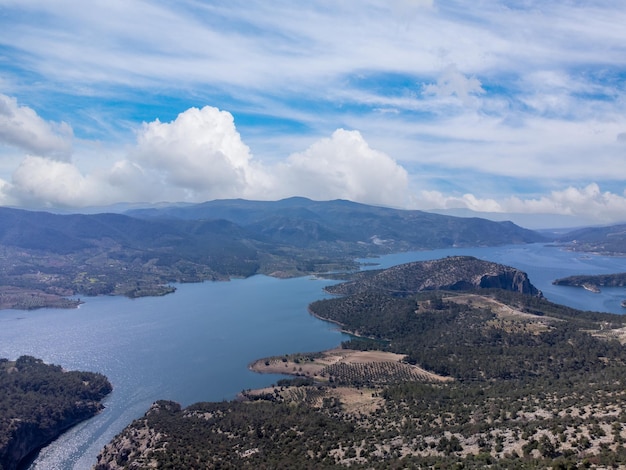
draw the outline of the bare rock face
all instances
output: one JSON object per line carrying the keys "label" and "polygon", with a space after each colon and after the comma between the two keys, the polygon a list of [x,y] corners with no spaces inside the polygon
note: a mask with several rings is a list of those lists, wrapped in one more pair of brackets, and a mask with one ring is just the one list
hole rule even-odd
{"label": "bare rock face", "polygon": [[355,280],[327,288],[328,291],[335,294],[348,295],[368,290],[379,290],[393,295],[404,296],[427,290],[472,290],[482,288],[496,288],[541,297],[542,293],[531,283],[526,273],[511,267],[478,259],[470,256],[454,256],[437,260],[414,262],[400,265],[380,271],[374,271],[358,273]]}

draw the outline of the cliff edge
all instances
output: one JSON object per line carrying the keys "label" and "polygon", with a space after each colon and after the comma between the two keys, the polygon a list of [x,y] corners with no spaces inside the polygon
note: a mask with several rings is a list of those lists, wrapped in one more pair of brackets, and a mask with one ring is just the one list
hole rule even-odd
{"label": "cliff edge", "polygon": [[382,270],[364,271],[356,274],[353,280],[341,284],[330,286],[326,289],[329,293],[341,295],[349,295],[366,291],[377,291],[396,296],[408,296],[422,291],[435,290],[470,290],[484,288],[496,288],[520,293],[533,296],[542,297],[542,293],[531,283],[526,273],[515,268],[482,260],[469,256],[453,256],[436,260],[407,263]]}

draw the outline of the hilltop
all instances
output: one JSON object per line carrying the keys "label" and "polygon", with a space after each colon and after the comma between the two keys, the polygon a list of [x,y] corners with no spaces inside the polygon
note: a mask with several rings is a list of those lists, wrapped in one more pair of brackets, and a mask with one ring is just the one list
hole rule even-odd
{"label": "hilltop", "polygon": [[372,270],[359,272],[352,275],[351,281],[327,287],[327,291],[334,294],[349,295],[361,292],[381,292],[396,296],[406,296],[428,290],[468,290],[486,288],[497,288],[535,296],[541,296],[540,291],[532,285],[526,273],[514,268],[468,256],[451,256],[443,259],[408,263],[382,270]]}
{"label": "hilltop", "polygon": [[626,224],[615,225],[602,227],[589,227],[571,231],[556,239],[557,242],[563,244],[572,250],[586,252],[598,253],[612,256],[616,255],[620,256],[626,254]]}

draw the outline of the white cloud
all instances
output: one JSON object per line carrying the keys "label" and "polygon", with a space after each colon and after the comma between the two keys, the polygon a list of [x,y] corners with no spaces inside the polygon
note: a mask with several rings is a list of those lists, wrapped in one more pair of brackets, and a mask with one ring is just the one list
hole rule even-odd
{"label": "white cloud", "polygon": [[158,120],[143,125],[137,135],[137,144],[128,153],[127,157],[117,161],[109,168],[100,168],[85,174],[74,164],[39,156],[27,156],[13,173],[11,183],[0,187],[0,191],[18,205],[78,207],[123,202],[186,201],[197,202],[219,198],[238,198],[274,199],[296,195],[319,199],[342,198],[376,204],[401,205],[407,198],[407,172],[387,155],[371,148],[359,132],[339,129],[330,137],[319,140],[302,153],[293,154],[284,161],[269,165],[254,161],[249,149],[242,141],[230,113],[208,106],[201,109],[192,108],[180,114],[174,121],[163,123]]}
{"label": "white cloud", "polygon": [[5,189],[10,197],[22,205],[30,206],[31,205],[49,207],[79,207],[96,204],[107,198],[106,192],[102,192],[102,188],[98,181],[84,176],[80,172],[73,164],[36,156],[27,156],[13,174],[11,184]]}
{"label": "white cloud", "polygon": [[626,222],[626,189],[622,195],[607,191],[602,192],[598,184],[592,183],[584,187],[580,188],[570,186],[562,190],[555,190],[548,195],[535,198],[523,198],[516,196],[505,198],[498,202],[492,198],[482,199],[478,198],[471,194],[465,194],[461,196],[449,196],[437,191],[421,191],[418,203],[430,209],[442,209],[463,208],[478,212],[510,213],[515,214],[550,214],[575,216],[580,220],[585,220],[589,223],[607,223]]}
{"label": "white cloud", "polygon": [[598,184],[593,183],[581,188],[571,187],[558,191],[552,191],[549,196],[544,196],[536,199],[522,200],[516,197],[509,199],[506,204],[507,211],[513,212],[536,213],[551,213],[582,216],[600,223],[610,223],[614,221],[626,222],[626,192],[622,195],[615,194],[607,191],[602,192]]}
{"label": "white cloud", "polygon": [[137,148],[131,157],[142,167],[157,171],[162,175],[164,184],[186,189],[195,195],[208,199],[218,197],[238,197],[244,192],[248,184],[248,174],[251,170],[250,165],[251,155],[249,149],[242,141],[235,127],[232,114],[207,106],[201,109],[192,108],[182,113],[171,123],[162,123],[158,120],[143,125],[138,135]]}
{"label": "white cloud", "polygon": [[[187,201],[196,202],[219,198],[275,199],[297,195],[322,200],[340,198],[373,204],[430,209],[465,208],[480,212],[574,215],[600,224],[623,220],[626,209],[626,196],[602,190],[596,182],[583,187],[571,186],[539,197],[507,196],[500,198],[483,198],[474,190],[459,196],[446,194],[438,190],[418,191],[412,198],[408,181],[418,175],[409,175],[405,168],[385,153],[371,147],[360,132],[337,129],[330,137],[317,140],[306,149],[270,164],[255,160],[236,129],[233,116],[228,112],[207,106],[201,109],[191,108],[170,122],[155,121],[143,124],[137,133],[137,141],[125,156],[108,167],[93,167],[86,173],[74,163],[57,160],[48,156],[26,156],[14,171],[10,182],[0,180],[0,203],[36,207],[80,207],[125,202]],[[620,135],[617,125],[604,131],[604,135]],[[616,175],[624,169],[614,162],[611,169]],[[523,162],[532,169],[532,158]],[[46,122],[36,116],[35,121]],[[565,155],[562,165],[568,161]]]}
{"label": "white cloud", "polygon": [[28,152],[45,155],[67,161],[71,154],[73,133],[71,127],[65,123],[55,123],[43,120],[33,109],[25,106],[19,106],[15,98],[0,94],[0,144],[7,144]]}
{"label": "white cloud", "polygon": [[419,12],[425,9],[432,9],[434,6],[434,0],[389,0],[388,3],[389,7],[398,20],[405,23],[409,22],[414,19],[415,15],[419,14]]}
{"label": "white cloud", "polygon": [[406,170],[387,155],[371,148],[359,132],[337,129],[330,138],[320,139],[303,152],[293,154],[282,164],[278,165],[277,171],[276,189],[285,194],[297,194],[316,199],[329,199],[340,198],[374,204],[403,205],[408,195],[408,176]]}

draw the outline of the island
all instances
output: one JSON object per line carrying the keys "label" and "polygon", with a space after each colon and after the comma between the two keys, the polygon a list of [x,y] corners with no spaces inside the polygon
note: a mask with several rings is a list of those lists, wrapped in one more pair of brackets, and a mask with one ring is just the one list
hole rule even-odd
{"label": "island", "polygon": [[587,275],[576,275],[558,279],[553,281],[554,285],[582,287],[593,292],[599,291],[601,287],[626,287],[626,273],[617,273],[615,274]]}
{"label": "island", "polygon": [[103,375],[96,373],[63,370],[60,366],[45,364],[42,360],[29,356],[21,356],[16,360],[0,359],[0,470],[15,470],[35,452],[55,439],[69,428],[99,413],[103,408],[101,400],[112,391],[112,386]]}
{"label": "island", "polygon": [[[615,274],[589,275],[578,275],[557,279],[553,281],[554,285],[568,286],[581,287],[593,293],[599,293],[601,287],[626,287],[626,273],[617,273]],[[626,308],[626,299],[621,302],[621,307]]]}
{"label": "island", "polygon": [[626,318],[612,314],[581,311],[547,301],[521,271],[465,257],[422,263],[412,263],[356,276],[348,282],[330,288],[337,296],[310,304],[311,313],[336,324],[354,336],[338,348],[323,352],[297,353],[259,359],[249,366],[259,373],[285,373],[285,377],[264,390],[243,390],[235,401],[197,403],[184,408],[172,401],[159,401],[109,443],[99,455],[95,470],[142,468],[328,468],[375,469],[400,468],[549,468],[614,467],[626,464],[626,413],[622,410],[626,394]]}

